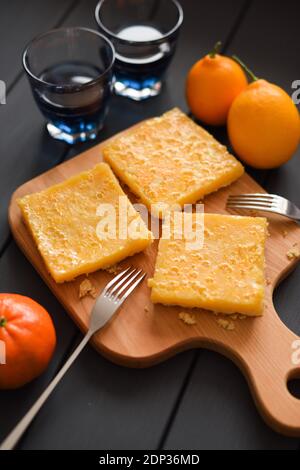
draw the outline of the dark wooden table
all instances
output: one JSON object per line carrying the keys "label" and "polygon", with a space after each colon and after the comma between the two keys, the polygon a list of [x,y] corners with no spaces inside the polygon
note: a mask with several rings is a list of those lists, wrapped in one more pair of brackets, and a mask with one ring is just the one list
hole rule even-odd
{"label": "dark wooden table", "polygon": [[[203,350],[186,352],[158,366],[145,370],[134,370],[118,367],[104,359],[88,346],[59,387],[44,407],[18,446],[23,449],[300,449],[300,440],[280,436],[267,427],[258,414],[243,376],[231,362],[216,353]],[[21,65],[21,53],[26,43],[37,33],[63,25],[80,25],[95,28],[94,16],[95,0],[13,0],[1,3],[0,24],[0,79],[7,83],[7,104],[0,107],[0,292],[15,292],[31,296],[45,306],[51,314],[57,330],[58,344],[54,358],[42,377],[20,390],[0,393],[0,442],[38,396],[65,360],[81,335],[60,305],[19,250],[11,237],[7,221],[7,207],[12,192],[18,185],[82,151],[83,145],[72,148],[51,139],[46,133],[43,119],[36,107]],[[102,140],[144,118],[160,114],[175,105],[187,110],[184,95],[184,80],[189,67],[209,50],[218,39],[222,40],[226,54],[236,53],[253,68],[256,74],[282,86],[291,94],[291,81],[300,78],[299,29],[300,2],[296,0],[203,0],[182,0],[185,19],[176,56],[170,68],[166,85],[160,97],[139,104],[115,96],[104,129],[98,140]],[[278,170],[250,172],[267,190],[281,194],[300,204],[300,151],[290,162]],[[275,292],[275,304],[282,319],[296,333],[300,334],[300,298],[299,293],[300,267]],[[215,135],[226,143],[225,130],[214,130]]]}

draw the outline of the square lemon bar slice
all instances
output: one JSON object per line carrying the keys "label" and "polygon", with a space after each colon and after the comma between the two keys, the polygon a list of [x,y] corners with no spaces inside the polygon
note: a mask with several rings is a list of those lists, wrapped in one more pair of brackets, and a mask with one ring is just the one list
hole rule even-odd
{"label": "square lemon bar slice", "polygon": [[[263,305],[265,284],[264,269],[265,264],[264,251],[267,232],[267,222],[265,218],[259,217],[247,217],[212,214],[204,214],[203,226],[203,245],[196,248],[188,243],[186,239],[180,238],[161,239],[153,278],[148,280],[148,284],[152,288],[151,299],[154,303],[162,303],[168,305],[179,305],[185,307],[196,307],[226,314],[239,313],[251,316],[257,316],[263,314]],[[189,217],[195,217],[195,214],[184,214]]]}
{"label": "square lemon bar slice", "polygon": [[207,132],[178,109],[174,108],[159,117],[148,120],[121,136],[113,139],[103,150],[104,157],[118,177],[151,209],[153,213],[157,212],[155,206],[162,204],[173,205],[178,203],[181,207],[186,203],[194,203],[205,195],[215,191],[224,186],[228,185],[240,177],[244,171],[243,167],[236,158],[229,154],[226,148],[218,142]]}
{"label": "square lemon bar slice", "polygon": [[[111,265],[127,257],[143,250],[152,242],[152,235],[122,190],[116,178],[108,165],[104,163],[100,163],[89,171],[83,172],[40,192],[28,195],[17,201],[24,219],[35,241],[48,270],[56,282],[62,282],[70,280],[81,274],[86,274]],[[120,210],[126,215],[122,224],[122,236],[120,236]],[[130,234],[129,227],[135,228]]]}

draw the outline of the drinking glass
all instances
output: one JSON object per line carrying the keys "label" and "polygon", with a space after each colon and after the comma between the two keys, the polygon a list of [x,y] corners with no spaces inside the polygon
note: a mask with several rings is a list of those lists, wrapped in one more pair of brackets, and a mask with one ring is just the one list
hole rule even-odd
{"label": "drinking glass", "polygon": [[114,70],[115,77],[114,88],[116,94],[139,101],[159,94],[162,86],[162,79],[173,57],[179,32],[183,19],[183,12],[179,3],[175,0],[100,0],[96,7],[95,16],[100,31],[110,39],[115,47],[116,55]]}
{"label": "drinking glass", "polygon": [[95,138],[102,126],[108,109],[108,103],[112,88],[112,69],[114,62],[114,48],[109,40],[96,31],[79,27],[55,29],[40,35],[33,40],[26,48],[23,54],[23,64],[28,76],[34,98],[40,110],[47,120],[47,128],[49,133],[53,138],[65,141],[70,144]]}

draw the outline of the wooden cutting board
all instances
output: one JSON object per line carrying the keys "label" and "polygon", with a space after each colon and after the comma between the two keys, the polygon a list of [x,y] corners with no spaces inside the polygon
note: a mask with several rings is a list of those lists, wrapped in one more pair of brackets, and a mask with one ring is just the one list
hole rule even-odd
{"label": "wooden cutting board", "polygon": [[[266,249],[268,287],[267,285],[264,316],[234,321],[235,328],[231,331],[223,329],[217,322],[217,317],[211,313],[194,309],[197,321],[195,325],[187,325],[178,318],[178,314],[185,309],[151,304],[149,287],[145,281],[129,298],[107,326],[93,338],[93,345],[102,354],[113,362],[131,367],[147,367],[164,360],[181,351],[193,348],[205,347],[218,351],[232,359],[241,369],[247,378],[257,405],[263,417],[275,430],[289,435],[300,436],[300,401],[291,395],[287,388],[287,381],[292,377],[300,377],[300,344],[299,338],[282,323],[274,308],[272,298],[274,287],[296,265],[297,259],[288,260],[287,253],[295,243],[300,243],[300,227],[294,223],[282,219],[271,218],[269,229],[270,234]],[[16,199],[26,194],[39,191],[84,170],[89,169],[102,160],[102,149],[106,141],[24,184],[16,190],[12,197],[9,212],[10,225],[16,241],[27,257],[82,331],[86,332],[90,313],[95,300],[89,296],[79,300],[79,286],[84,276],[64,284],[56,284],[49,275],[30,235],[22,221],[20,211],[16,203]],[[205,212],[225,213],[225,203],[228,195],[253,192],[265,192],[250,176],[246,174],[233,185],[209,196],[205,200]],[[141,267],[151,276],[153,272],[157,248],[157,241],[144,252],[124,261],[121,266],[131,265]],[[114,276],[104,271],[99,271],[89,276],[99,293],[102,287]]]}

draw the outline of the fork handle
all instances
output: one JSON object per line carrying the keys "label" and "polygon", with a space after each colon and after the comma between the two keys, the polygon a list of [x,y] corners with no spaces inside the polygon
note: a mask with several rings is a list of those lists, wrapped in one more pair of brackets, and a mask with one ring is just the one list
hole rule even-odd
{"label": "fork handle", "polygon": [[12,450],[16,445],[22,436],[50,395],[64,376],[86,345],[90,339],[93,333],[89,331],[71,355],[64,365],[51,382],[35,403],[29,410],[17,425],[2,443],[0,447],[0,450]]}

